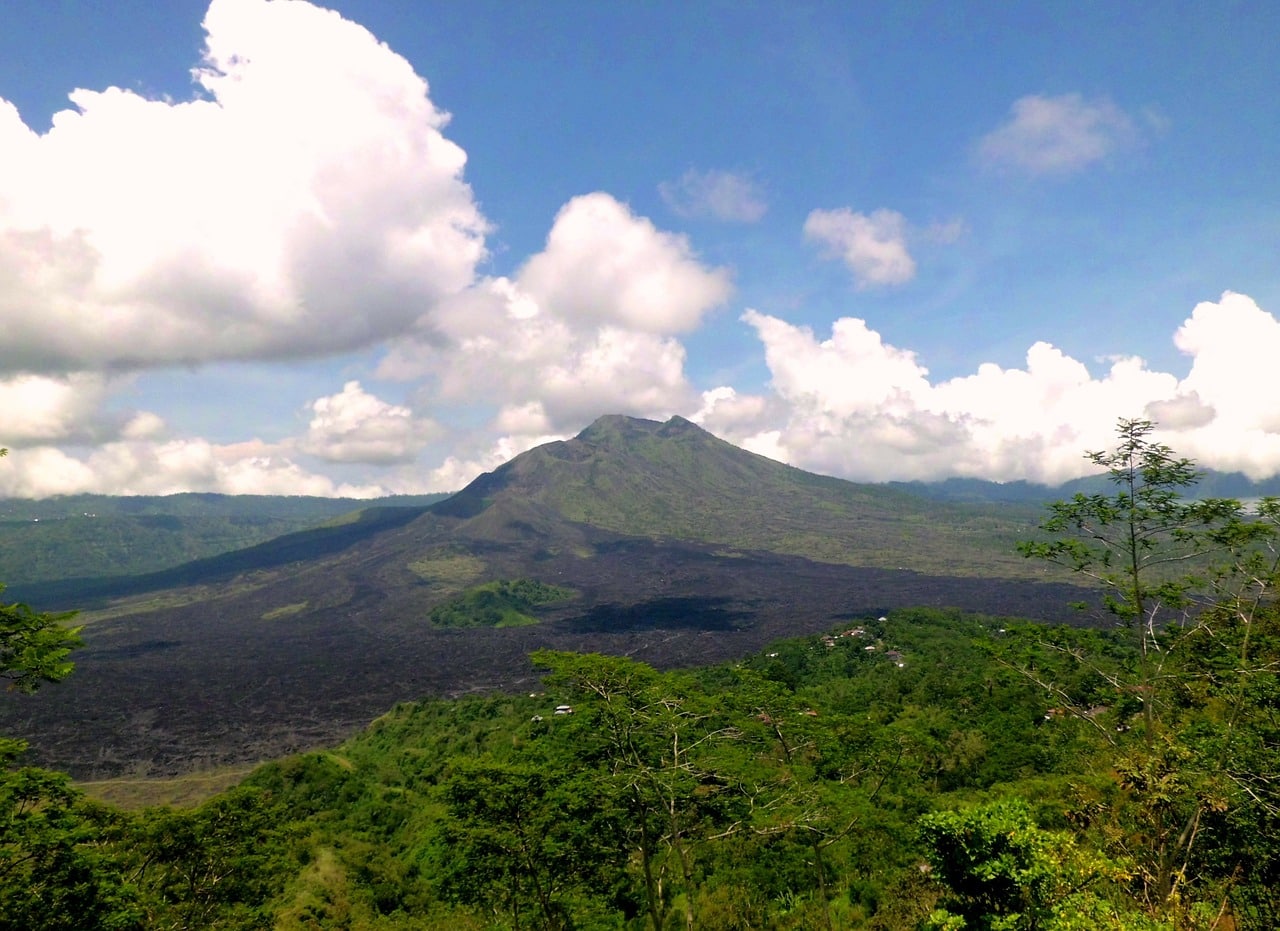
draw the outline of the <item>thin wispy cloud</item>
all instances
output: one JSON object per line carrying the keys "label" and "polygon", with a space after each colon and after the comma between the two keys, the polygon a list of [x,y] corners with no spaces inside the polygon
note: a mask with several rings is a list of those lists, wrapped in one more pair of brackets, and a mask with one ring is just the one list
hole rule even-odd
{"label": "thin wispy cloud", "polygon": [[660,195],[668,207],[679,216],[687,218],[709,219],[734,223],[756,223],[766,215],[768,206],[761,187],[749,176],[726,171],[711,171],[701,172],[691,169],[684,173],[677,182],[665,181],[659,185]]}
{"label": "thin wispy cloud", "polygon": [[977,150],[980,161],[991,167],[1012,169],[1032,175],[1062,176],[1078,172],[1136,144],[1140,137],[1138,123],[1108,98],[1087,99],[1076,92],[1059,96],[1030,95],[1021,98],[1013,104],[1007,121],[980,140]]}

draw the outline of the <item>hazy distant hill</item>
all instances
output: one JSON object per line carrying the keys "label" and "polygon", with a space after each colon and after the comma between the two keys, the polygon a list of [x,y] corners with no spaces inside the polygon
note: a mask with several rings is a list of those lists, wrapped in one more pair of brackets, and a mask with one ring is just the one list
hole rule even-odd
{"label": "hazy distant hill", "polygon": [[[1105,476],[1100,475],[1073,480],[1056,487],[1023,481],[1001,483],[971,478],[951,478],[935,482],[890,482],[887,487],[942,501],[978,504],[998,503],[1041,505],[1082,493],[1106,492],[1109,484]],[[1205,471],[1189,495],[1196,497],[1232,498],[1242,500],[1280,495],[1280,476],[1260,481],[1251,480],[1243,474]]]}
{"label": "hazy distant hill", "polygon": [[63,495],[40,499],[0,498],[0,520],[43,520],[86,517],[151,516],[238,518],[266,516],[313,523],[371,506],[425,506],[447,498],[447,494],[401,495],[372,499],[342,498],[293,495],[235,495],[190,492],[159,496]]}
{"label": "hazy distant hill", "polygon": [[[606,416],[573,439],[530,450],[440,503],[422,507],[371,507],[317,527],[146,575],[23,586],[21,594],[42,607],[84,607],[86,645],[71,679],[32,698],[0,698],[0,729],[30,738],[43,758],[83,775],[153,768],[168,770],[271,756],[346,734],[400,699],[532,685],[527,653],[540,647],[620,653],[668,667],[731,658],[783,636],[826,630],[847,619],[910,605],[952,606],[994,614],[1066,619],[1081,590],[1030,581],[1039,570],[1013,554],[1013,541],[1032,532],[1039,509],[953,505],[890,489],[816,476],[738,449],[678,417],[664,423]],[[534,625],[461,629],[432,624],[432,610],[481,584],[523,578],[575,594],[532,611]]]}
{"label": "hazy distant hill", "polygon": [[0,498],[0,581],[19,591],[28,584],[70,578],[113,577],[152,572],[224,552],[241,549],[376,505],[425,506],[443,499],[448,495],[402,496],[373,500],[295,496],[228,495],[187,493],[165,496],[120,496],[78,495],[36,500]]}
{"label": "hazy distant hill", "polygon": [[[789,468],[730,446],[678,417],[664,424],[606,416],[571,441],[541,446],[477,481],[448,512],[475,516],[494,503],[498,510],[484,522],[493,525],[523,507],[527,524],[534,511],[627,534],[722,543],[860,565],[901,566],[953,574],[1000,571],[1020,576],[1032,568],[1014,557],[1011,543],[1040,521],[1046,502],[1104,488],[1102,477],[1086,478],[1055,487],[1019,481],[1002,483],[973,479],[858,485]],[[210,566],[186,564],[250,548],[373,508],[424,508],[450,497],[443,494],[365,499],[188,493],[163,496],[74,495],[42,499],[0,499],[0,578],[15,596],[57,600],[181,584]],[[1207,472],[1196,488],[1197,495],[1246,499],[1280,494],[1280,478],[1257,483],[1238,473]],[[268,547],[215,564],[217,572],[249,566],[259,556],[278,562],[278,548]],[[120,582],[122,576],[149,575],[149,579]],[[939,510],[930,501],[962,506]],[[494,494],[498,488],[511,489],[505,500]],[[294,540],[288,546],[307,548],[305,540]],[[46,585],[70,579],[73,585]]]}

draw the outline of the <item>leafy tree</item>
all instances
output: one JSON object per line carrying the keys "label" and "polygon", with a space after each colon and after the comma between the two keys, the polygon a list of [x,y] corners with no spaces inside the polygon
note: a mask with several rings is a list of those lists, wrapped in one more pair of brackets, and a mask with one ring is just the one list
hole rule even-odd
{"label": "leafy tree", "polygon": [[111,849],[102,843],[105,822],[113,816],[85,802],[66,775],[32,767],[13,766],[25,746],[19,741],[0,739],[0,874],[0,927],[48,931],[75,931],[88,927],[125,931],[143,927],[142,913],[132,889],[124,882]]}
{"label": "leafy tree", "polygon": [[830,904],[830,889],[837,874],[827,852],[875,816],[875,798],[897,770],[902,750],[895,737],[880,728],[881,740],[867,740],[863,734],[852,733],[844,716],[820,716],[803,698],[749,670],[739,669],[726,699],[735,709],[744,740],[755,755],[755,766],[737,766],[741,791],[747,798],[742,823],[730,826],[761,837],[784,837],[806,853],[816,896],[813,920],[828,931],[834,927]]}
{"label": "leafy tree", "polygon": [[[28,693],[35,691],[42,683],[59,681],[69,675],[74,666],[65,660],[72,650],[82,645],[78,629],[66,629],[65,622],[74,616],[74,612],[61,614],[35,612],[25,604],[16,603],[7,605],[0,604],[0,678],[8,679],[11,688]],[[0,448],[0,458],[8,454],[7,448]],[[0,582],[0,594],[5,586]]]}
{"label": "leafy tree", "polygon": [[[74,612],[59,614],[35,611],[23,603],[0,604],[0,678],[8,679],[10,688],[27,693],[33,692],[43,683],[60,681],[70,674],[74,666],[66,658],[72,650],[82,645],[78,628],[67,628],[64,623],[74,616]],[[0,594],[5,589],[0,584]]]}
{"label": "leafy tree", "polygon": [[194,811],[155,810],[143,814],[136,825],[120,838],[132,851],[131,873],[145,907],[149,926],[183,928],[254,928],[270,925],[264,906],[281,885],[282,838],[278,825],[280,814],[263,792],[238,787],[219,796]]}
{"label": "leafy tree", "polygon": [[449,845],[440,868],[447,873],[446,884],[466,903],[481,905],[501,901],[518,929],[522,914],[533,912],[544,929],[559,929],[571,926],[568,904],[590,898],[607,889],[625,865],[627,850],[619,841],[622,833],[610,794],[594,775],[534,765],[483,760],[458,762],[444,789],[449,819],[446,830]]}
{"label": "leafy tree", "polygon": [[[32,930],[96,927],[121,931],[141,926],[141,914],[110,856],[97,841],[103,812],[85,803],[66,775],[16,764],[27,748],[24,741],[0,738],[0,926]],[[72,671],[66,656],[81,643],[78,632],[63,625],[73,614],[38,613],[21,603],[0,605],[0,678],[8,679],[10,689],[26,693],[35,692],[42,684],[60,681]]]}
{"label": "leafy tree", "polygon": [[686,680],[658,673],[651,667],[633,660],[597,655],[581,655],[542,650],[532,654],[533,661],[552,670],[545,680],[547,687],[563,689],[574,697],[574,718],[580,723],[574,733],[586,755],[603,769],[640,868],[646,906],[654,931],[665,929],[672,905],[678,902],[686,928],[697,926],[694,906],[697,890],[696,856],[699,849],[735,820],[724,813],[726,799],[735,798],[734,779],[719,752],[726,743],[738,739],[741,733],[724,709]]}
{"label": "leafy tree", "polygon": [[[1114,786],[1083,793],[1075,815],[1079,824],[1096,830],[1110,848],[1132,856],[1134,893],[1154,916],[1188,916],[1217,896],[1222,910],[1262,880],[1247,878],[1260,864],[1231,855],[1224,842],[1233,832],[1240,849],[1274,848],[1276,815],[1280,812],[1280,774],[1270,738],[1276,733],[1274,680],[1280,657],[1275,599],[1280,502],[1265,499],[1252,514],[1238,500],[1187,498],[1198,476],[1193,464],[1152,439],[1153,423],[1122,419],[1115,450],[1087,454],[1090,460],[1107,468],[1115,493],[1083,495],[1050,506],[1051,516],[1042,526],[1057,539],[1022,545],[1023,555],[1061,563],[1099,583],[1105,608],[1128,634],[1127,657],[1080,650],[1067,652],[1111,691],[1107,706],[1087,707],[1051,676],[1024,663],[1021,668],[1053,693],[1065,709],[1092,723],[1109,746],[1103,762],[1114,779]],[[1271,927],[1273,910],[1257,926]],[[1093,688],[1091,701],[1106,690]],[[1139,711],[1129,731],[1131,710]]]}
{"label": "leafy tree", "polygon": [[1070,835],[1041,830],[1035,823],[1027,804],[1013,799],[961,811],[945,811],[924,816],[919,824],[932,874],[949,890],[943,906],[932,914],[926,926],[932,931],[1057,931],[1110,928],[1119,931],[1162,928],[1122,901],[1117,903],[1100,894],[1108,884],[1124,877],[1123,868],[1079,846]]}
{"label": "leafy tree", "polygon": [[1094,581],[1101,586],[1104,607],[1125,629],[1131,630],[1137,655],[1137,681],[1125,683],[1142,701],[1145,738],[1154,743],[1158,722],[1152,689],[1168,657],[1170,627],[1192,622],[1215,590],[1206,567],[1211,554],[1244,549],[1259,536],[1259,525],[1247,521],[1242,503],[1231,499],[1191,500],[1184,496],[1200,477],[1193,463],[1150,437],[1156,426],[1148,420],[1121,420],[1117,427],[1118,442],[1114,450],[1089,452],[1085,458],[1106,469],[1107,478],[1115,487],[1114,494],[1082,494],[1049,505],[1051,515],[1041,526],[1056,539],[1019,544],[1022,555],[1058,563]]}

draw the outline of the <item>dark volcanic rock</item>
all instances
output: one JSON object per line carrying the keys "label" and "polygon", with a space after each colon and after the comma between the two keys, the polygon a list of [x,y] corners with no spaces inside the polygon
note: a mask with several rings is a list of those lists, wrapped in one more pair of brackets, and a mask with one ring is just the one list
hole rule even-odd
{"label": "dark volcanic rock", "polygon": [[[1012,546],[1035,522],[1024,512],[957,508],[895,491],[815,476],[736,448],[678,417],[664,423],[606,416],[574,439],[533,449],[477,480],[449,501],[427,507],[371,508],[352,518],[148,576],[63,582],[21,595],[41,607],[91,608],[74,676],[33,696],[7,695],[0,699],[0,732],[30,739],[36,758],[84,777],[193,770],[231,761],[258,760],[337,740],[402,700],[529,687],[537,680],[527,654],[539,647],[624,654],[664,667],[728,660],[785,637],[826,631],[849,618],[873,616],[906,606],[947,606],[999,615],[1070,621],[1079,589],[1008,578],[1030,570]],[[578,598],[543,610],[541,625],[509,629],[437,630],[427,620],[433,607],[475,583],[526,577],[576,590]]]}
{"label": "dark volcanic rock", "polygon": [[165,774],[267,758],[341,739],[402,700],[533,687],[537,674],[526,657],[540,647],[627,655],[665,668],[738,658],[783,637],[826,631],[849,618],[875,616],[902,606],[949,606],[995,614],[1068,621],[1077,617],[1065,605],[1081,596],[1078,588],[1030,582],[932,577],[908,571],[850,567],[770,554],[619,538],[598,540],[589,557],[510,549],[491,555],[518,574],[521,564],[542,580],[577,589],[583,596],[546,613],[542,625],[511,629],[437,630],[425,623],[427,611],[373,585],[351,585],[347,603],[267,620],[245,611],[248,595],[90,624],[74,676],[33,696],[6,695],[0,707],[4,732],[31,740],[38,760],[85,778],[100,778],[127,772]]}

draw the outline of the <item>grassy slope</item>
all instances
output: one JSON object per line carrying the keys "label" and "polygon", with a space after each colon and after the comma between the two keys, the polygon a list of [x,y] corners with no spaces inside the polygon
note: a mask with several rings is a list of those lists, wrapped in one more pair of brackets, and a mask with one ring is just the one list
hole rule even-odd
{"label": "grassy slope", "polygon": [[157,807],[193,808],[238,784],[258,767],[251,765],[222,768],[167,778],[122,778],[81,782],[76,785],[90,797],[126,810],[135,810]]}

